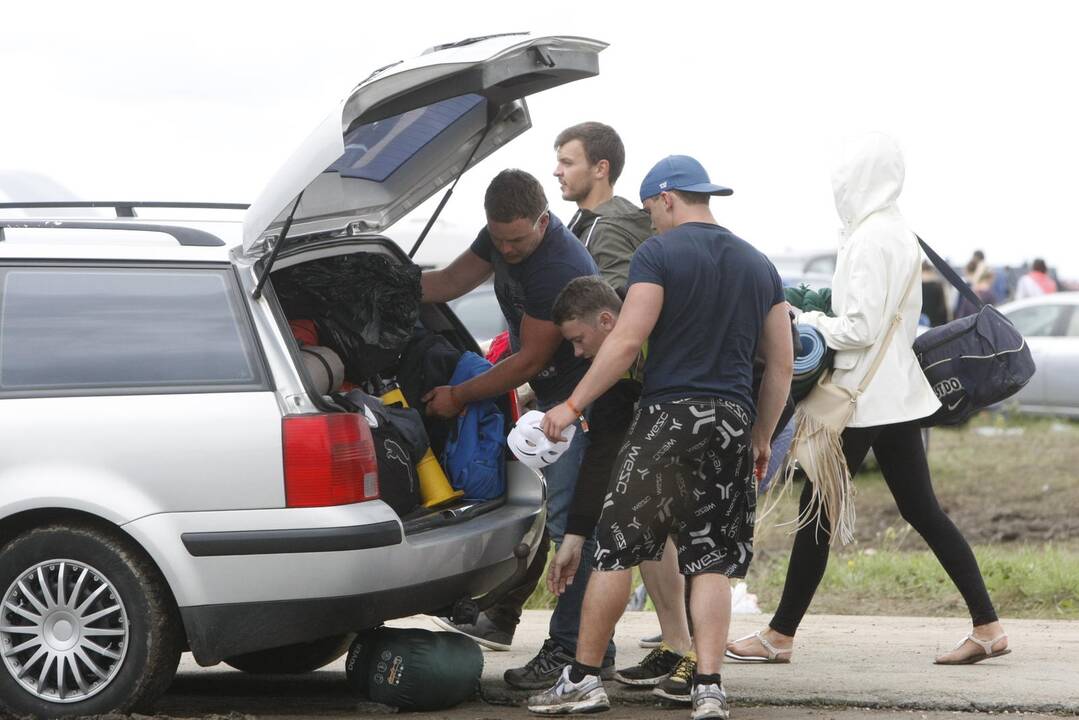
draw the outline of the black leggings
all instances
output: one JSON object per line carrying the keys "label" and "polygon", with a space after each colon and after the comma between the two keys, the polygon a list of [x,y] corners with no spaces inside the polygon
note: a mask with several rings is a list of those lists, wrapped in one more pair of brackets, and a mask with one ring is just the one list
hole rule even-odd
{"label": "black leggings", "polygon": [[[964,598],[975,626],[997,621],[997,617],[974,556],[969,545],[951,520],[940,508],[933,490],[927,461],[918,423],[909,422],[891,425],[863,428],[847,428],[842,435],[844,455],[853,476],[871,447],[902,517],[923,537]],[[780,604],[770,623],[772,630],[793,637],[824,574],[829,554],[828,532],[817,531],[815,522],[799,530],[796,534]],[[811,497],[811,484],[805,481],[800,500],[800,511],[805,512]],[[830,529],[829,519],[822,514],[821,520],[824,531]]]}

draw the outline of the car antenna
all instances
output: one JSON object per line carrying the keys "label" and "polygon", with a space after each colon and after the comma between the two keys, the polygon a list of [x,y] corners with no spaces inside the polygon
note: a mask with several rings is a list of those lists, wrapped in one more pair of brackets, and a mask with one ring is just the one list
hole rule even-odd
{"label": "car antenna", "polygon": [[297,196],[293,206],[282,227],[280,235],[277,241],[269,252],[263,256],[264,260],[264,266],[256,285],[252,293],[252,298],[258,300],[261,296],[263,287],[268,278],[273,265],[285,241],[303,195],[303,190]]}
{"label": "car antenna", "polygon": [[478,150],[482,145],[493,123],[488,122],[479,140],[459,173],[452,184],[444,195],[408,254],[409,259],[413,258],[451,196],[457,183],[463,175],[470,165]]}

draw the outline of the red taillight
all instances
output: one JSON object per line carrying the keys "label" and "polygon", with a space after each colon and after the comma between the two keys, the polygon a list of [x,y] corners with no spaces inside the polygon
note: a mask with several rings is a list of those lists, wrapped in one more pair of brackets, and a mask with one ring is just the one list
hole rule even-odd
{"label": "red taillight", "polygon": [[508,392],[510,417],[511,424],[516,424],[520,417],[519,399],[516,390]]}
{"label": "red taillight", "polygon": [[283,417],[283,444],[286,503],[288,507],[309,507],[341,505],[379,498],[377,463],[371,431],[362,415],[351,413],[292,416]]}

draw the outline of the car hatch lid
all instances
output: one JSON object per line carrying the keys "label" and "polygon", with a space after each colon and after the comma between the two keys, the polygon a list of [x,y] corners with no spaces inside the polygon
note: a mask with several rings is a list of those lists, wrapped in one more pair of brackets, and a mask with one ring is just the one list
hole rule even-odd
{"label": "car hatch lid", "polygon": [[598,74],[598,54],[607,44],[581,37],[514,34],[471,39],[434,48],[417,58],[378,69],[345,97],[274,175],[244,217],[243,248],[246,254],[265,254],[271,239],[277,237],[295,207],[286,242],[296,242],[311,234],[349,229],[359,232],[382,232],[464,171],[531,126],[524,97],[558,85]]}

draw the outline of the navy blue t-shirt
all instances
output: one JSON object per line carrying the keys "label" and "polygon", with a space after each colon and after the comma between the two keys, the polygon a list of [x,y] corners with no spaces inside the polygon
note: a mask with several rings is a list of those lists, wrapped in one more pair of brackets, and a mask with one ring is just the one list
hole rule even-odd
{"label": "navy blue t-shirt", "polygon": [[755,417],[752,389],[753,363],[768,311],[785,300],[780,278],[771,261],[749,244],[718,225],[697,222],[683,224],[642,244],[633,257],[629,272],[629,285],[644,282],[664,287],[663,307],[649,340],[641,405],[690,397],[716,397],[737,402]]}
{"label": "navy blue t-shirt", "polygon": [[[471,245],[472,252],[493,265],[496,296],[509,327],[511,347],[515,353],[520,349],[520,326],[524,313],[538,320],[551,321],[554,302],[561,290],[575,277],[598,274],[596,265],[580,241],[552,213],[542,242],[528,258],[517,264],[506,263],[495,247],[485,226]],[[546,368],[530,381],[540,404],[544,406],[565,400],[588,369],[588,361],[574,356],[572,344],[563,340]]]}

